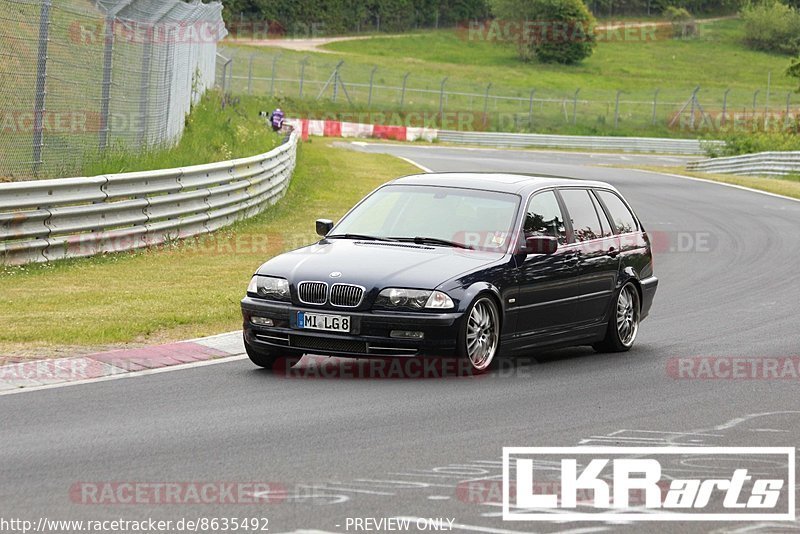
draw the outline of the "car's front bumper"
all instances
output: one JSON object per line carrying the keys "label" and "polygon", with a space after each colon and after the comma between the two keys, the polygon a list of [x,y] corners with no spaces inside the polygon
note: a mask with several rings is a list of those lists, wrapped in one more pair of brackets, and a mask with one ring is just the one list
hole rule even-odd
{"label": "car's front bumper", "polygon": [[[304,307],[246,297],[241,302],[245,340],[251,347],[285,351],[289,353],[302,353],[356,357],[381,357],[444,356],[455,354],[457,336],[464,315],[458,311],[449,313],[372,311],[362,312]],[[298,328],[296,319],[298,312],[344,315],[351,318],[351,332],[347,334],[303,329]],[[407,331],[420,332],[425,336],[421,339],[398,338],[390,336],[392,331]],[[268,327],[253,324],[251,320],[253,316],[271,319],[274,326]]]}

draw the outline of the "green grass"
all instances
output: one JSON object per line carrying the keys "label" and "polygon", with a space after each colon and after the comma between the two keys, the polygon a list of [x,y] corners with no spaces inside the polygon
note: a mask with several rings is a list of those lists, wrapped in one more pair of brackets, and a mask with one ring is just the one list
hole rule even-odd
{"label": "green grass", "polygon": [[[70,169],[71,175],[89,176],[190,166],[252,156],[270,151],[281,143],[283,138],[272,131],[265,118],[259,117],[259,111],[271,109],[275,102],[265,98],[244,96],[225,97],[218,91],[209,91],[193,109],[186,119],[186,128],[179,142],[173,146],[157,146],[146,150],[128,149],[118,146],[112,146],[103,153],[87,153],[80,168]],[[0,181],[14,181],[14,177],[0,177]],[[39,178],[50,178],[47,173]]]}
{"label": "green grass", "polygon": [[699,84],[705,91],[730,89],[749,91],[766,87],[768,72],[773,71],[773,90],[790,90],[793,83],[782,75],[788,64],[787,57],[749,50],[742,43],[744,34],[741,20],[724,20],[701,25],[701,34],[698,38],[685,40],[665,39],[644,42],[618,40],[599,43],[593,55],[582,63],[574,66],[552,65],[533,63],[525,65],[518,62],[513,46],[466,39],[464,34],[451,30],[434,31],[424,35],[338,42],[326,45],[326,49],[351,55],[359,60],[371,57],[417,67],[420,61],[441,68],[442,73],[474,80],[483,78],[503,87],[554,89],[573,91],[577,88],[610,90],[651,91],[658,87],[665,89],[681,87],[689,91]]}
{"label": "green grass", "polygon": [[122,149],[112,149],[88,159],[84,166],[85,175],[89,176],[101,174],[151,170],[195,165],[251,156],[267,152],[281,143],[282,137],[272,132],[265,119],[257,115],[269,103],[262,99],[253,97],[225,98],[219,91],[209,91],[187,117],[185,131],[178,144],[172,147],[133,151]]}
{"label": "green grass", "polygon": [[764,177],[742,176],[687,171],[684,167],[634,167],[659,173],[670,173],[693,177],[735,185],[768,192],[793,198],[800,199],[800,176],[796,175],[788,175],[784,177]]}
{"label": "green grass", "polygon": [[71,348],[114,346],[125,343],[150,343],[189,338],[233,330],[240,327],[239,303],[250,277],[260,264],[278,253],[315,241],[314,222],[316,218],[337,219],[359,199],[375,187],[397,176],[417,172],[416,168],[391,156],[366,154],[330,147],[322,141],[301,145],[298,167],[286,197],[261,215],[210,236],[157,249],[42,265],[0,268],[0,354],[15,353],[36,357]]}
{"label": "green grass", "polygon": [[[707,111],[720,111],[725,90],[729,89],[728,111],[751,111],[754,91],[758,90],[757,107],[764,108],[768,75],[771,71],[771,104],[774,110],[782,110],[788,93],[796,88],[783,72],[789,63],[787,57],[749,50],[742,44],[743,28],[740,20],[731,19],[701,24],[699,37],[687,40],[660,39],[653,41],[602,41],[592,56],[579,65],[569,66],[519,62],[512,46],[468,39],[458,30],[431,31],[405,36],[392,36],[332,43],[325,47],[335,54],[310,53],[228,44],[222,52],[234,58],[234,92],[248,92],[249,63],[252,56],[254,80],[249,90],[258,95],[274,91],[276,96],[293,99],[289,112],[303,113],[326,103],[328,112],[367,108],[369,73],[377,65],[371,110],[391,111],[399,109],[400,91],[381,86],[401,87],[404,73],[410,72],[405,103],[406,111],[438,113],[440,82],[447,75],[446,90],[473,94],[469,96],[452,94],[445,101],[445,111],[483,113],[486,84],[493,83],[490,94],[517,99],[489,99],[490,130],[528,131],[529,94],[536,88],[533,131],[582,134],[694,136],[692,132],[668,129],[669,120],[689,98],[693,89],[700,85],[699,100]],[[340,91],[337,104],[331,104],[331,88],[316,99],[339,59],[346,61],[340,71],[355,105],[349,106]],[[298,102],[300,61],[308,56],[305,72],[304,102]],[[619,128],[613,126],[616,91],[622,89]],[[572,97],[580,89],[576,124],[572,125]],[[653,99],[659,88],[656,123],[652,125]],[[272,86],[271,75],[275,56],[277,80]]]}

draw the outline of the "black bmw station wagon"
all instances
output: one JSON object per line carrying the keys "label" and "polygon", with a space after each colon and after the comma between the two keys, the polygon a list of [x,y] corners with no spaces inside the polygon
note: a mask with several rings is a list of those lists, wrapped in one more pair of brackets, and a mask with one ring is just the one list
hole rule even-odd
{"label": "black bmw station wagon", "polygon": [[467,359],[476,373],[490,369],[500,353],[511,355],[554,346],[592,345],[597,351],[627,351],[633,346],[642,320],[648,315],[657,287],[649,238],[634,212],[616,189],[603,182],[504,174],[444,173],[407,176],[383,185],[362,200],[336,224],[328,220],[316,221],[319,242],[273,258],[261,266],[253,277],[242,302],[245,347],[250,358],[257,366],[272,368],[277,361],[298,359],[303,353],[362,358],[455,356]]}

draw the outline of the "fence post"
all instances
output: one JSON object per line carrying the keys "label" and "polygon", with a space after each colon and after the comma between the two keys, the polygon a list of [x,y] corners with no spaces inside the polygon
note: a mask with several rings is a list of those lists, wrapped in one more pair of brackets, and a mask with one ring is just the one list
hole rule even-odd
{"label": "fence post", "polygon": [[729,88],[724,92],[723,99],[722,115],[721,120],[721,126],[724,126],[726,123],[727,103],[728,95],[731,89]]}
{"label": "fence post", "polygon": [[140,100],[139,107],[140,119],[142,124],[139,136],[139,147],[144,147],[147,143],[149,120],[150,90],[150,76],[152,56],[152,42],[154,38],[154,28],[148,28],[142,54],[142,77],[140,87]]}
{"label": "fence post", "polygon": [[[165,138],[169,137],[170,132],[169,130],[173,91],[173,76],[175,57],[175,46],[174,41],[176,29],[168,30],[167,39],[168,46],[167,59],[164,66],[167,71],[165,78],[167,80],[166,85],[167,102],[166,103],[166,117],[164,123]],[[227,72],[228,64],[232,63],[232,59],[229,59],[225,67]],[[225,78],[223,78],[223,90],[224,88]]]}
{"label": "fence post", "polygon": [[307,56],[302,59],[300,63],[301,67],[299,86],[299,99],[303,97],[304,82],[305,74],[305,69],[309,58]]}
{"label": "fence post", "polygon": [[693,91],[690,98],[691,110],[691,128],[694,132],[696,122],[695,118],[696,116],[695,111],[698,106],[697,95],[700,89],[699,84]]}
{"label": "fence post", "polygon": [[624,91],[618,90],[616,94],[615,108],[614,121],[614,128],[616,129],[618,128],[619,116],[619,108],[620,96],[623,92]]}
{"label": "fence post", "polygon": [[337,66],[334,72],[332,102],[336,103],[338,95],[339,77],[339,66]]}
{"label": "fence post", "polygon": [[577,106],[578,96],[581,90],[579,87],[574,94],[573,103],[573,111],[572,124],[576,126]]}
{"label": "fence post", "polygon": [[532,131],[533,125],[533,114],[534,102],[534,98],[536,91],[536,89],[532,89],[530,93],[529,104],[529,127]]}
{"label": "fence post", "polygon": [[249,58],[248,81],[248,95],[252,95],[252,90],[253,70],[253,66],[255,54],[251,54],[250,58]]}
{"label": "fence post", "polygon": [[272,65],[271,80],[270,93],[270,97],[273,98],[274,96],[275,81],[276,77],[277,62],[280,57],[280,54],[277,54],[273,59]]}
{"label": "fence post", "polygon": [[483,116],[483,123],[484,129],[487,125],[488,121],[488,111],[489,95],[493,84],[490,82],[486,87],[484,103]]}
{"label": "fence post", "polygon": [[[223,65],[222,86],[223,93],[229,93],[228,80],[229,76],[228,75],[228,71],[232,62],[232,59],[228,59]],[[170,69],[169,65],[167,68]]]}
{"label": "fence post", "polygon": [[753,98],[752,110],[753,116],[753,120],[755,120],[756,113],[757,97],[760,92],[760,90],[756,90],[754,93]]}
{"label": "fence post", "polygon": [[37,66],[35,103],[34,114],[33,157],[33,175],[37,178],[42,162],[43,138],[45,103],[46,97],[47,61],[49,37],[50,18],[51,0],[43,0],[40,7],[40,17]]}
{"label": "fence post", "polygon": [[440,115],[440,125],[443,124],[444,118],[443,114],[444,112],[444,90],[448,77],[443,77],[440,88],[439,117]]}
{"label": "fence post", "polygon": [[371,107],[373,94],[374,78],[375,74],[378,68],[377,66],[374,66],[370,74],[370,81],[367,105],[369,109]]}
{"label": "fence post", "polygon": [[110,115],[110,95],[112,80],[114,41],[114,16],[106,16],[105,21],[104,54],[103,61],[103,75],[101,105],[101,128],[99,136],[99,146],[100,150],[104,150],[108,144],[110,125],[109,119]]}
{"label": "fence post", "polygon": [[404,102],[407,84],[408,77],[410,76],[411,72],[407,72],[403,77],[402,87],[400,101],[400,108],[402,109],[404,105]]}
{"label": "fence post", "polygon": [[764,129],[766,130],[768,126],[768,118],[770,102],[771,82],[771,71],[769,71],[768,74],[767,87],[765,104],[764,123]]}
{"label": "fence post", "polygon": [[786,113],[784,123],[784,128],[785,128],[789,125],[790,121],[790,101],[792,93],[788,91],[786,98]]}
{"label": "fence post", "polygon": [[230,61],[230,66],[228,70],[228,92],[232,92],[233,75],[234,59],[235,58],[231,58]]}
{"label": "fence post", "polygon": [[652,115],[652,119],[651,122],[653,126],[655,126],[657,121],[657,105],[658,97],[660,92],[660,88],[657,88],[654,94],[653,105]]}

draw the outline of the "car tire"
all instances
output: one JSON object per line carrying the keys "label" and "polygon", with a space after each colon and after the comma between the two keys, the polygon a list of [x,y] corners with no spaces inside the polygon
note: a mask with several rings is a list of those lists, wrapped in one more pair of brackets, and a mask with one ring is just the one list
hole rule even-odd
{"label": "car tire", "polygon": [[617,293],[610,315],[604,339],[592,346],[598,352],[625,352],[631,349],[637,337],[640,323],[641,299],[637,287],[629,281]]}
{"label": "car tire", "polygon": [[500,349],[500,316],[497,305],[492,298],[484,294],[477,297],[474,302],[470,305],[459,333],[458,346],[459,355],[468,360],[472,374],[483,374],[496,366]]}
{"label": "car tire", "polygon": [[257,349],[253,347],[245,341],[244,343],[247,355],[253,364],[268,370],[273,370],[289,369],[298,362],[302,356],[279,353],[266,349]]}

